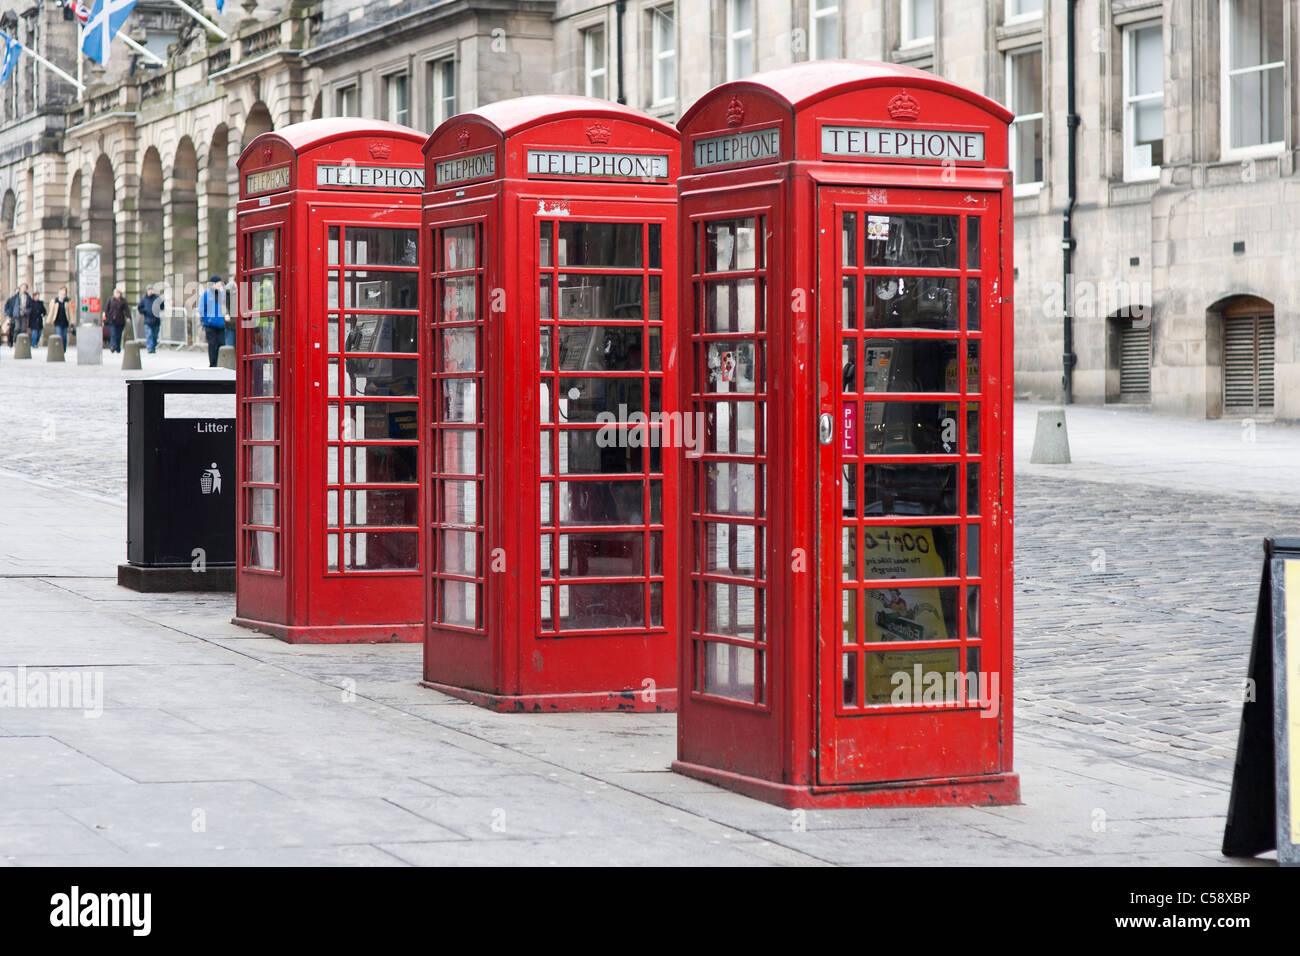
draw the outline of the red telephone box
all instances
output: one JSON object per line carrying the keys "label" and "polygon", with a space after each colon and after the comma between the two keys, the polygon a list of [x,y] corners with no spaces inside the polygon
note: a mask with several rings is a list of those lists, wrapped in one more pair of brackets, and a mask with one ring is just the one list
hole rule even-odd
{"label": "red telephone box", "polygon": [[395,124],[349,119],[309,121],[257,137],[239,157],[240,191],[237,245],[238,544],[236,622],[290,641],[319,643],[417,641],[422,637],[421,489],[418,477],[418,205],[424,181],[422,134]]}
{"label": "red telephone box", "polygon": [[926,72],[879,63],[819,61],[750,77],[710,91],[682,117],[681,404],[706,419],[704,455],[683,465],[678,771],[790,807],[1018,802],[1018,779],[1011,771],[1012,406],[1011,199],[1005,108]]}
{"label": "red telephone box", "polygon": [[534,96],[505,101],[454,117],[439,127],[425,144],[427,182],[421,228],[425,365],[431,377],[422,404],[423,471],[430,507],[424,671],[425,685],[500,710],[670,710],[675,706],[676,644],[669,620],[676,602],[677,437],[661,414],[676,391],[676,192],[679,140],[673,127],[607,101],[568,96]]}

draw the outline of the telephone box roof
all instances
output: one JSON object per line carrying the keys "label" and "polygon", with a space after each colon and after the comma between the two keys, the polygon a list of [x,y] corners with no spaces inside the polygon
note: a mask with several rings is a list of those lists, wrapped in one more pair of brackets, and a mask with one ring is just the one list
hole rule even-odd
{"label": "telephone box roof", "polygon": [[548,94],[526,96],[498,101],[451,117],[434,130],[425,144],[425,150],[450,127],[469,121],[484,123],[497,131],[505,139],[534,126],[570,118],[604,117],[636,123],[677,138],[679,134],[673,126],[632,108],[607,100],[575,95]]}
{"label": "telephone box roof", "polygon": [[309,120],[264,133],[256,137],[241,153],[237,164],[241,166],[254,148],[268,141],[278,141],[286,145],[297,155],[319,146],[338,140],[352,137],[381,136],[404,139],[417,144],[423,144],[425,135],[409,127],[389,122],[351,117],[340,117]]}
{"label": "telephone box roof", "polygon": [[928,72],[901,65],[865,60],[816,60],[751,75],[742,79],[720,85],[702,96],[684,113],[678,123],[678,129],[685,129],[703,106],[723,95],[733,95],[747,91],[762,93],[787,103],[793,111],[797,112],[820,100],[857,89],[904,85],[914,88],[930,90],[964,100],[983,109],[1003,122],[1010,122],[1015,115],[997,102]]}

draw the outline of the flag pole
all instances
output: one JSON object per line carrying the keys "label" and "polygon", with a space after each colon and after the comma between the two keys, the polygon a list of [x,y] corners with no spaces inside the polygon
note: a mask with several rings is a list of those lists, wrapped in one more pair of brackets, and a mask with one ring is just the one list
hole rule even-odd
{"label": "flag pole", "polygon": [[31,49],[20,45],[20,49],[24,52],[30,55],[49,70],[77,87],[79,94],[83,92],[85,88],[83,84],[73,77]]}
{"label": "flag pole", "polygon": [[85,86],[83,82],[83,73],[84,53],[83,49],[84,35],[84,25],[78,21],[77,28],[77,73],[76,84],[78,88],[78,96],[84,95],[85,90]]}
{"label": "flag pole", "polygon": [[167,62],[156,55],[145,47],[126,35],[124,31],[120,30],[114,39],[121,39],[129,48],[146,57],[159,66],[166,66]]}
{"label": "flag pole", "polygon": [[182,0],[171,0],[174,4],[183,10],[213,33],[223,40],[229,40],[229,34]]}

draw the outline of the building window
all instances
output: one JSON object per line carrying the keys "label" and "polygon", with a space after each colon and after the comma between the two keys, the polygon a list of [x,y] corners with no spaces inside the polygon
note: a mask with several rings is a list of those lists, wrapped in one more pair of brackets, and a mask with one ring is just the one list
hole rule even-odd
{"label": "building window", "polygon": [[357,86],[355,84],[340,88],[336,92],[336,116],[343,117],[356,117],[360,115],[359,106],[359,91]]}
{"label": "building window", "polygon": [[753,0],[727,0],[726,17],[727,56],[726,63],[727,70],[726,74],[727,80],[735,80],[751,74],[754,68]]}
{"label": "building window", "polygon": [[1159,23],[1126,29],[1124,35],[1124,175],[1127,180],[1156,178],[1163,159],[1163,52],[1162,29]]}
{"label": "building window", "polygon": [[1042,0],[1006,0],[1004,21],[1008,21],[1041,16],[1043,7]]}
{"label": "building window", "polygon": [[1282,147],[1285,97],[1283,64],[1285,35],[1283,0],[1221,0],[1222,104],[1223,150],[1228,153],[1244,150],[1270,152]]}
{"label": "building window", "polygon": [[582,31],[584,58],[584,91],[588,97],[607,98],[607,76],[606,35],[604,26],[598,26]]}
{"label": "building window", "polygon": [[409,121],[408,96],[408,78],[406,73],[384,76],[384,88],[386,107],[386,117],[388,121],[402,125],[407,125]]}
{"label": "building window", "polygon": [[652,49],[652,103],[657,104],[668,103],[676,99],[676,54],[674,10],[672,4],[650,9]]}
{"label": "building window", "polygon": [[434,129],[457,113],[456,98],[456,70],[454,57],[434,61],[429,66],[429,89],[430,129]]}
{"label": "building window", "polygon": [[902,0],[902,41],[903,45],[933,43],[935,27],[935,0]]}
{"label": "building window", "polygon": [[1028,52],[1007,54],[1007,102],[1015,117],[1011,125],[1009,146],[1015,193],[1020,194],[1034,192],[1042,185],[1043,177],[1042,52],[1039,48]]}
{"label": "building window", "polygon": [[816,59],[836,59],[841,57],[840,13],[838,0],[810,0],[809,22],[810,48],[812,57]]}

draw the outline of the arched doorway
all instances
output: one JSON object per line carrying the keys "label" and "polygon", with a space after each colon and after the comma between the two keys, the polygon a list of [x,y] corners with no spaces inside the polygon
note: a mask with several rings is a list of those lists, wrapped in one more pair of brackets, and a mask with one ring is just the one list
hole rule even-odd
{"label": "arched doorway", "polygon": [[246,148],[258,135],[273,130],[274,126],[270,113],[266,105],[259,100],[250,109],[244,125],[241,148]]}
{"label": "arched doorway", "polygon": [[139,274],[142,285],[158,283],[165,280],[163,190],[163,171],[161,159],[156,148],[150,147],[145,153],[142,163],[139,208],[140,227],[139,244]]}
{"label": "arched doorway", "polygon": [[1222,369],[1223,374],[1222,409],[1225,416],[1272,415],[1274,408],[1274,346],[1275,328],[1273,303],[1254,295],[1238,295],[1222,301],[1215,306],[1220,318]]}
{"label": "arched doorway", "polygon": [[9,245],[16,222],[17,204],[17,196],[13,189],[7,189],[0,203],[0,251],[4,258],[7,282],[6,287],[11,292],[17,289],[18,278],[17,273],[17,250],[10,251]]}
{"label": "arched doorway", "polygon": [[320,119],[323,115],[323,94],[318,92],[314,100],[311,115],[311,119]]}
{"label": "arched doorway", "polygon": [[181,137],[173,162],[169,197],[171,220],[170,236],[172,280],[183,296],[183,304],[189,308],[196,302],[202,279],[199,274],[198,245],[197,162],[195,147],[189,137]]}
{"label": "arched doorway", "polygon": [[228,250],[231,229],[228,172],[228,151],[229,139],[228,128],[223,124],[216,129],[210,144],[207,164],[206,217],[207,271],[227,277],[229,272]]}
{"label": "arched doorway", "polygon": [[117,277],[116,267],[117,263],[116,226],[114,210],[115,187],[113,167],[107,155],[101,154],[96,162],[92,178],[89,215],[89,228],[88,241],[101,245],[101,297],[105,299],[111,296]]}

